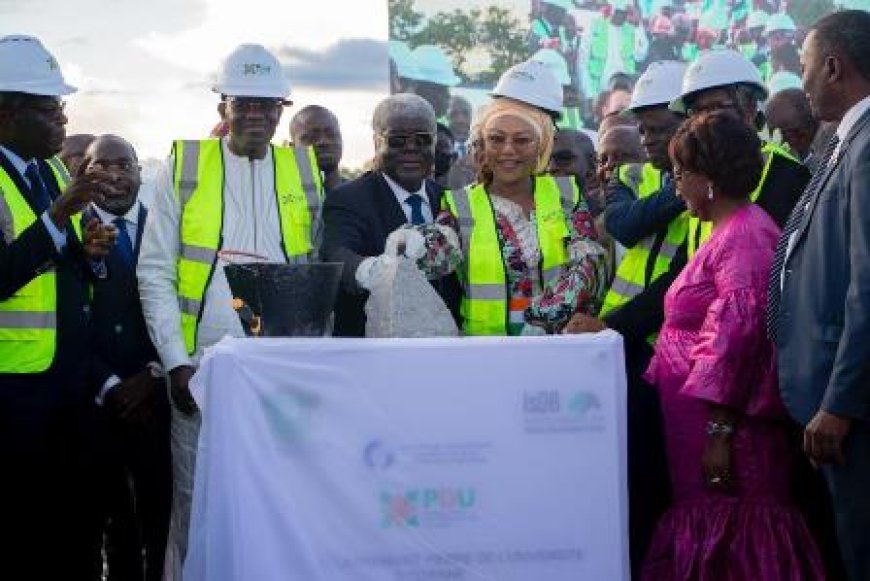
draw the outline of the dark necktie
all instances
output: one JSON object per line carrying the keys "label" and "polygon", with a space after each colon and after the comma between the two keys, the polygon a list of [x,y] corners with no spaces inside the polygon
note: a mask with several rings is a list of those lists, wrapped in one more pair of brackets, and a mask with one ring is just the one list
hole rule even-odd
{"label": "dark necktie", "polygon": [[132,266],[134,263],[134,255],[132,242],[127,228],[126,221],[123,217],[118,217],[112,220],[118,231],[116,243],[116,251],[119,258],[127,265]]}
{"label": "dark necktie", "polygon": [[789,240],[803,222],[806,210],[817,194],[817,190],[826,172],[827,166],[839,141],[839,137],[835,134],[828,144],[819,164],[808,185],[794,207],[781,233],[777,246],[770,273],[768,288],[768,301],[766,313],[766,324],[768,336],[774,343],[777,338],[776,325],[779,312],[779,305],[781,297],[781,290],[782,270],[784,266],[788,250]]}
{"label": "dark necktie", "polygon": [[423,198],[418,194],[412,194],[406,198],[405,203],[411,207],[411,224],[416,225],[421,225],[426,223],[422,210]]}
{"label": "dark necktie", "polygon": [[36,214],[40,215],[51,206],[51,199],[47,188],[40,175],[36,162],[33,162],[28,164],[24,175],[30,183],[30,201]]}

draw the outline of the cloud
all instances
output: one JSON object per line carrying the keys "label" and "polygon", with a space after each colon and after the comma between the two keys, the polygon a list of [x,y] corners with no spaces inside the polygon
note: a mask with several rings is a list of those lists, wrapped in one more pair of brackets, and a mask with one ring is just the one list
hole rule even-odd
{"label": "cloud", "polygon": [[359,90],[382,89],[388,74],[387,42],[371,39],[343,39],[319,51],[285,45],[275,51],[282,62],[292,85],[324,89],[351,88]]}

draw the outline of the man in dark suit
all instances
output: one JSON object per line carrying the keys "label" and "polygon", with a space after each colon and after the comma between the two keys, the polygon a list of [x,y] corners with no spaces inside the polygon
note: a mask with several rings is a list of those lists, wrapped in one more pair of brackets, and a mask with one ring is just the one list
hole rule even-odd
{"label": "man in dark suit", "polygon": [[811,461],[822,468],[832,496],[841,551],[850,578],[856,581],[870,580],[870,408],[870,59],[870,13],[850,9],[824,17],[813,26],[805,41],[802,57],[804,87],[817,118],[840,123],[838,129],[820,160],[818,170],[786,223],[772,268],[768,310],[769,333],[777,345],[780,386],[784,402],[795,419],[805,425],[804,448]]}
{"label": "man in dark suit", "polygon": [[105,258],[109,277],[94,283],[92,306],[92,322],[98,381],[102,387],[97,399],[101,408],[101,448],[105,451],[103,486],[106,521],[105,538],[109,580],[159,580],[162,574],[171,500],[171,463],[169,437],[169,403],[158,356],[149,338],[140,303],[135,268],[147,211],[137,198],[141,184],[137,157],[132,146],[120,137],[105,135],[96,139],[87,150],[82,165],[85,174],[101,169],[110,176],[107,195],[89,210],[105,224],[113,224],[118,232],[117,242]]}
{"label": "man in dark suit", "polygon": [[[404,225],[431,223],[440,211],[441,189],[428,178],[433,164],[436,124],[434,110],[423,98],[411,94],[401,93],[383,100],[376,108],[373,117],[375,148],[374,170],[328,194],[324,206],[325,237],[322,252],[324,259],[345,263],[341,287],[336,306],[334,334],[338,336],[365,336],[365,321],[364,306],[368,296],[367,288],[390,258],[383,254],[388,236]],[[432,283],[456,318],[461,290],[457,279],[452,275]]]}
{"label": "man in dark suit", "polygon": [[108,251],[114,231],[90,221],[83,230],[71,218],[105,192],[92,176],[68,182],[66,171],[55,155],[60,151],[67,121],[60,97],[76,90],[65,83],[56,62],[36,38],[20,35],[0,37],[0,469],[3,475],[0,479],[0,566],[3,579],[99,579],[98,530],[95,506],[97,488],[95,442],[93,438],[93,393],[90,371],[88,286],[94,275],[93,260]]}

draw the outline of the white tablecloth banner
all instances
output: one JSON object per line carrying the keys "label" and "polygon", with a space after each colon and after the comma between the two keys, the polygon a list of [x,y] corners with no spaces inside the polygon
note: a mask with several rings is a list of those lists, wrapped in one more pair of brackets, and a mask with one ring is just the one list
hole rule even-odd
{"label": "white tablecloth banner", "polygon": [[194,380],[194,395],[203,410],[185,581],[366,581],[370,580],[615,581],[628,578],[625,443],[625,385],[621,338],[611,331],[592,336],[436,339],[225,339],[208,352]]}

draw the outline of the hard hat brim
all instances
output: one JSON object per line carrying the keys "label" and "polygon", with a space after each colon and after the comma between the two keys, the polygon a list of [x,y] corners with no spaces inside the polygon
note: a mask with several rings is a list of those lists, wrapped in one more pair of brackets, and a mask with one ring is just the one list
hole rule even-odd
{"label": "hard hat brim", "polygon": [[72,94],[78,91],[77,87],[68,84],[64,82],[48,84],[40,83],[22,83],[0,83],[0,92],[14,92],[40,96],[54,96],[58,97]]}
{"label": "hard hat brim", "polygon": [[254,87],[234,86],[213,86],[212,91],[218,94],[230,97],[241,97],[268,98],[290,100],[290,89],[280,91],[276,90],[265,90],[261,88]]}

